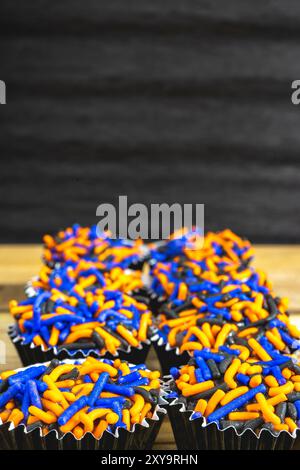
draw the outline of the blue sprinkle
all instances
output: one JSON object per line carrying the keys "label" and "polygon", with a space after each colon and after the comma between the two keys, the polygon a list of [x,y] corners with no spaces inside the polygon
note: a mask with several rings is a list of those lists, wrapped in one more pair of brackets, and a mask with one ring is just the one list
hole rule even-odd
{"label": "blue sprinkle", "polygon": [[65,425],[79,410],[83,408],[88,405],[87,404],[88,397],[84,396],[82,396],[77,400],[70,405],[59,417],[58,420],[58,424],[61,426]]}
{"label": "blue sprinkle", "polygon": [[239,373],[236,376],[237,380],[244,385],[248,385],[248,384],[250,380],[250,379],[247,375]]}
{"label": "blue sprinkle", "polygon": [[27,383],[26,389],[28,390],[30,401],[32,405],[38,407],[36,408],[42,409],[42,405],[38,390],[37,386],[35,381],[31,380],[30,379]]}
{"label": "blue sprinkle", "polygon": [[275,367],[271,367],[270,371],[271,373],[275,378],[280,386],[285,384],[286,382],[286,380],[283,376],[281,370],[279,366],[273,366]]}
{"label": "blue sprinkle", "polygon": [[212,376],[211,372],[204,359],[200,356],[194,358],[198,366],[201,370],[201,372],[205,381],[208,380],[209,380],[213,377]]}
{"label": "blue sprinkle", "polygon": [[262,384],[250,390],[243,395],[233,400],[226,405],[220,408],[214,412],[210,414],[207,418],[207,422],[209,423],[214,421],[218,421],[222,418],[226,416],[235,409],[239,409],[247,403],[259,393],[266,393],[266,386]]}
{"label": "blue sprinkle", "polygon": [[21,383],[16,383],[13,385],[6,391],[0,395],[0,408],[2,408],[4,406],[21,391],[23,387]]}
{"label": "blue sprinkle", "polygon": [[196,357],[199,356],[206,360],[208,359],[212,359],[216,362],[218,363],[222,362],[225,358],[223,355],[210,352],[207,348],[204,349],[200,351],[196,350],[194,353],[195,358]]}
{"label": "blue sprinkle", "polygon": [[106,383],[104,386],[103,390],[107,392],[118,394],[122,396],[129,397],[133,396],[135,393],[134,389],[132,387],[128,387],[120,386],[114,384]]}
{"label": "blue sprinkle", "polygon": [[89,406],[93,406],[95,402],[98,398],[102,391],[105,384],[109,378],[109,374],[106,372],[102,372],[104,373],[101,373],[98,379],[95,384],[93,389],[88,399],[88,404]]}
{"label": "blue sprinkle", "polygon": [[194,374],[195,374],[195,378],[198,384],[199,383],[204,381],[204,379],[200,368],[196,368]]}
{"label": "blue sprinkle", "polygon": [[180,372],[178,368],[174,367],[173,366],[170,370],[170,373],[175,380],[179,378],[180,374]]}
{"label": "blue sprinkle", "polygon": [[141,374],[137,371],[135,371],[133,372],[128,374],[120,377],[118,379],[118,383],[121,384],[129,384],[138,380],[141,378]]}
{"label": "blue sprinkle", "polygon": [[240,351],[235,349],[231,349],[228,347],[224,346],[220,346],[219,349],[219,351],[221,351],[231,355],[239,356],[241,353]]}
{"label": "blue sprinkle", "polygon": [[297,414],[297,418],[300,419],[300,400],[298,400],[294,402],[295,408],[296,406]]}

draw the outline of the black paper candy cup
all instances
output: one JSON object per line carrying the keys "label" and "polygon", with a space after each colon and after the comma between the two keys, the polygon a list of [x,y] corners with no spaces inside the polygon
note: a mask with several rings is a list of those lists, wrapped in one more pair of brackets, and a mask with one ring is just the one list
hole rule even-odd
{"label": "black paper candy cup", "polygon": [[[73,434],[69,433],[61,439],[58,439],[55,431],[51,431],[47,436],[41,436],[41,429],[36,429],[28,433],[23,425],[9,431],[9,426],[5,424],[0,427],[0,450],[151,450],[154,442],[161,426],[162,418],[160,417],[159,421],[152,421],[147,428],[138,424],[133,432],[129,432],[123,429],[120,429],[118,438],[105,431],[104,435],[98,441],[93,435],[89,433],[80,440],[76,439]],[[162,412],[160,416],[165,416]]]}
{"label": "black paper candy cup", "polygon": [[[86,433],[81,439],[77,439],[71,431],[60,437],[58,431],[54,428],[45,436],[42,435],[42,428],[39,427],[29,432],[25,425],[21,424],[15,427],[13,423],[2,423],[0,418],[0,450],[151,450],[166,414],[166,401],[164,397],[166,393],[162,386],[158,404],[155,409],[151,419],[147,418],[140,424],[135,424],[132,430],[128,431],[122,428],[117,428],[114,434],[106,430],[100,439],[95,438],[92,433]],[[72,359],[66,361],[72,364]],[[44,365],[39,363],[36,366]],[[19,372],[25,368],[20,368]]]}
{"label": "black paper candy cup", "polygon": [[118,349],[116,357],[108,352],[102,355],[95,350],[81,351],[83,350],[71,351],[62,348],[59,352],[56,348],[50,348],[44,351],[41,346],[37,346],[30,344],[24,344],[22,338],[18,333],[16,325],[11,325],[8,329],[8,335],[16,349],[23,365],[25,366],[41,362],[46,362],[55,358],[60,360],[71,359],[78,359],[87,357],[89,355],[96,358],[105,358],[110,359],[119,358],[135,364],[144,363],[146,359],[151,346],[151,341],[147,340],[141,343],[140,347],[137,348],[129,347],[128,350]]}
{"label": "black paper candy cup", "polygon": [[276,434],[267,429],[262,429],[257,436],[254,431],[248,429],[239,434],[233,426],[221,430],[215,422],[207,424],[205,418],[199,417],[192,419],[193,411],[186,410],[184,404],[180,403],[176,399],[170,403],[167,409],[178,450],[290,450],[294,447],[300,445],[300,429],[298,429],[292,434],[286,431],[281,431]]}

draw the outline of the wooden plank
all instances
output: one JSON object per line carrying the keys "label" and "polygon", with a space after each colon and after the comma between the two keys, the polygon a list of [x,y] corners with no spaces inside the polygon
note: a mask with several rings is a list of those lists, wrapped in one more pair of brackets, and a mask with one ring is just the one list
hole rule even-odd
{"label": "wooden plank", "polygon": [[8,304],[11,299],[15,299],[19,301],[23,299],[24,299],[24,282],[23,284],[15,285],[0,285],[0,312],[7,311],[8,307]]}
{"label": "wooden plank", "polygon": [[300,246],[271,245],[255,246],[255,266],[258,267],[267,273],[274,286],[274,290],[278,296],[287,296],[290,300],[290,309],[294,312],[300,312]]}
{"label": "wooden plank", "polygon": [[9,324],[11,324],[11,318],[9,314],[5,313],[0,314],[0,341],[5,344],[6,352],[6,357],[4,363],[0,363],[0,371],[8,369],[13,369],[21,366],[21,363],[18,357],[16,350],[9,339],[7,335],[7,329]]}
{"label": "wooden plank", "polygon": [[41,245],[6,245],[4,244],[0,246],[0,286],[10,286],[23,285],[33,276],[38,274],[42,252]]}
{"label": "wooden plank", "polygon": [[176,446],[174,441],[174,437],[171,425],[168,416],[166,416],[163,422],[155,444],[154,449],[176,449]]}

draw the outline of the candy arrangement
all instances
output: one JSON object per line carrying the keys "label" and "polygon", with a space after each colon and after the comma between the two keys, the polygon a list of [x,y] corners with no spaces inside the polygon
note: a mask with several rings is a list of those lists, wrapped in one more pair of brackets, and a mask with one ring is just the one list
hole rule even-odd
{"label": "candy arrangement", "polygon": [[12,422],[14,427],[25,424],[28,432],[37,428],[41,429],[44,436],[55,429],[60,437],[67,433],[72,432],[76,439],[80,439],[87,433],[92,433],[96,439],[100,439],[103,433],[107,430],[114,434],[117,428],[124,428],[131,432],[135,424],[143,424],[145,419],[157,419],[155,415],[160,401],[160,371],[149,371],[144,364],[134,366],[118,359],[114,361],[104,360],[97,360],[89,356],[84,362],[61,363],[55,359],[47,365],[32,366],[20,371],[9,371],[1,373],[0,390],[0,416],[2,423]]}
{"label": "candy arrangement", "polygon": [[[157,319],[158,330],[156,347],[163,369],[170,369],[172,376],[170,399],[175,399],[171,406],[179,403],[183,406],[181,413],[187,412],[192,413],[191,420],[201,417],[207,425],[215,422],[218,432],[234,427],[237,436],[248,430],[253,430],[259,438],[262,429],[271,431],[273,436],[279,435],[280,431],[287,431],[295,436],[300,420],[299,366],[294,355],[300,348],[300,331],[291,323],[287,309],[288,301],[275,295],[265,273],[252,267],[252,250],[248,243],[227,230],[220,234],[213,234],[204,239],[204,250],[197,250],[181,247],[179,251],[166,249],[168,256],[155,258],[151,269],[153,290],[165,299]],[[201,425],[192,429],[192,424],[177,413],[177,424],[172,420],[175,437],[179,427],[190,428],[191,435],[201,436]],[[207,442],[210,434],[198,439]],[[213,436],[212,441],[216,441],[219,437]],[[184,435],[181,442],[184,446]]]}
{"label": "candy arrangement", "polygon": [[255,354],[259,357],[259,346],[264,348],[271,357],[277,351],[293,352],[299,349],[299,330],[291,323],[286,308],[286,299],[275,298],[270,294],[264,294],[250,289],[246,290],[245,285],[237,286],[230,291],[226,285],[219,289],[217,294],[207,292],[201,296],[193,296],[188,303],[170,304],[163,308],[159,324],[160,331],[159,336],[172,347],[177,347],[180,353],[187,351],[191,353],[196,350],[200,350],[206,347],[217,349],[221,347],[225,348],[230,346],[243,349],[246,355]]}
{"label": "candy arrangement", "polygon": [[[11,300],[10,305],[11,312],[16,319],[25,344],[33,342],[35,346],[41,346],[45,350],[50,347],[57,347],[58,352],[61,348],[68,351],[85,351],[96,350],[102,355],[108,352],[115,356],[118,349],[127,350],[131,347],[137,347],[148,339],[152,320],[151,313],[145,304],[140,303],[132,297],[117,290],[96,289],[95,293],[88,292],[85,297],[78,295],[72,290],[67,294],[55,289],[48,291],[43,291],[23,302],[17,303]],[[75,289],[84,289],[81,284],[76,284]]]}
{"label": "candy arrangement", "polygon": [[233,266],[247,265],[253,257],[253,249],[249,241],[242,239],[228,229],[217,233],[209,232],[204,236],[199,229],[196,228],[191,231],[183,229],[171,235],[170,239],[158,246],[156,244],[150,251],[150,256],[152,263],[172,261],[179,257],[194,260],[202,271],[213,271],[218,270],[226,272],[231,270]]}
{"label": "candy arrangement", "polygon": [[120,267],[115,267],[110,270],[103,268],[101,263],[94,261],[78,260],[80,261],[67,261],[58,267],[52,269],[45,265],[43,265],[37,278],[32,279],[28,285],[28,290],[37,293],[46,290],[54,289],[73,294],[80,300],[86,298],[87,293],[96,295],[98,290],[105,287],[110,290],[120,290],[128,293],[143,287],[142,275],[141,271],[135,270],[123,269]]}
{"label": "candy arrangement", "polygon": [[[61,433],[72,432],[77,440],[90,431],[98,440],[106,429],[113,432],[118,428],[131,430],[133,425],[153,416],[160,388],[159,373],[147,371],[144,365],[130,366],[119,359],[99,361],[93,357],[117,357],[126,351],[130,362],[144,362],[147,350],[141,360],[134,354],[152,342],[158,354],[162,369],[171,376],[169,399],[173,400],[168,409],[179,403],[183,406],[181,413],[188,412],[192,420],[182,425],[187,427],[201,417],[206,426],[215,422],[219,433],[233,427],[237,435],[251,429],[259,439],[262,430],[269,430],[274,438],[284,430],[295,437],[300,419],[300,367],[295,356],[300,348],[300,331],[290,322],[287,299],[276,296],[266,274],[252,266],[253,252],[252,245],[229,230],[208,234],[203,238],[198,230],[174,234],[166,242],[146,245],[139,241],[113,240],[107,235],[97,236],[95,227],[86,228],[75,225],[53,236],[45,235],[44,262],[39,274],[26,287],[27,298],[20,302],[10,301],[10,310],[15,322],[13,339],[22,360],[22,348],[29,355],[37,349],[53,354],[49,357],[88,357],[84,363],[62,364],[53,358],[47,371],[44,365],[30,368],[23,372],[2,374],[0,386],[1,421],[25,424],[29,430],[41,427],[45,436],[53,427]],[[172,420],[175,435],[179,428]],[[38,361],[27,360],[27,365]],[[34,375],[40,366],[39,375]]]}
{"label": "candy arrangement", "polygon": [[172,390],[170,397],[179,398],[174,403],[182,403],[186,409],[193,411],[192,420],[200,416],[205,417],[207,423],[216,422],[221,430],[232,426],[240,433],[246,429],[251,429],[258,434],[261,429],[268,429],[275,433],[284,430],[293,433],[298,427],[297,423],[300,418],[300,368],[290,356],[278,354],[272,359],[262,349],[264,359],[243,358],[243,353],[234,348],[230,351],[220,348],[218,352],[212,352],[208,349],[196,351],[193,359],[186,365],[179,369],[175,368],[171,369],[173,380],[170,386]]}
{"label": "candy arrangement", "polygon": [[97,261],[102,269],[110,270],[117,266],[123,269],[134,266],[142,261],[144,252],[143,249],[143,244],[141,240],[132,241],[128,240],[120,240],[111,238],[108,233],[98,234],[96,226],[88,227],[84,227],[77,224],[58,232],[56,236],[44,235],[44,249],[43,256],[47,265],[52,268],[57,264],[61,264],[67,261],[77,261],[82,260]]}
{"label": "candy arrangement", "polygon": [[[249,251],[247,243],[246,262],[228,261],[224,266],[224,252],[214,253],[211,258],[205,259],[205,255],[198,251],[189,251],[188,256],[176,256],[173,260],[166,263],[159,262],[152,268],[153,280],[152,287],[159,295],[168,294],[168,300],[162,305],[158,319],[158,336],[160,343],[176,349],[179,354],[200,350],[206,347],[218,350],[219,347],[227,348],[230,346],[243,349],[246,356],[257,354],[258,346],[264,348],[272,358],[273,351],[295,352],[300,348],[300,331],[290,322],[287,310],[287,299],[276,297],[266,276],[262,271],[256,271],[249,264]],[[225,250],[231,254],[231,260],[241,252],[244,242],[233,236],[233,240]]]}
{"label": "candy arrangement", "polygon": [[[47,234],[44,238],[45,245],[44,254],[45,263],[41,268],[38,277],[31,280],[26,289],[28,298],[22,302],[10,301],[10,311],[16,321],[14,337],[20,338],[24,346],[28,345],[26,356],[33,355],[35,347],[45,351],[53,350],[53,357],[64,351],[64,357],[72,357],[77,353],[76,357],[83,357],[92,352],[100,357],[106,354],[116,356],[122,351],[129,352],[134,348],[141,349],[152,335],[152,314],[147,305],[148,299],[143,298],[140,302],[138,294],[143,287],[142,273],[137,267],[144,255],[144,246],[138,241],[115,240],[105,235],[98,237],[95,227],[85,228],[75,225],[52,237]],[[128,359],[144,360],[148,351],[145,347],[145,356],[132,356]],[[37,358],[41,360],[50,359],[48,355]],[[25,365],[31,361],[20,357]],[[135,269],[128,268],[135,264]]]}

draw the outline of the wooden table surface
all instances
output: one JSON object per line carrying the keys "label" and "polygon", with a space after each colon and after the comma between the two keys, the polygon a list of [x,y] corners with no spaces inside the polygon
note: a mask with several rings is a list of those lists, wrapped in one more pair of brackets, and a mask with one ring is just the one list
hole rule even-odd
{"label": "wooden table surface", "polygon": [[[20,362],[12,345],[8,340],[6,335],[7,327],[11,322],[7,307],[8,302],[10,298],[22,299],[24,294],[24,283],[39,272],[41,253],[41,247],[38,245],[0,245],[0,340],[4,341],[7,345],[6,364],[0,364],[0,370],[15,368],[20,366]],[[274,286],[276,293],[281,296],[288,296],[290,299],[290,312],[294,322],[300,326],[300,245],[287,246],[285,245],[264,245],[255,247],[256,255],[255,266],[266,271]],[[154,449],[176,449],[172,431],[167,417],[163,424],[154,447]],[[160,368],[153,349],[152,348],[147,363],[150,368]]]}

